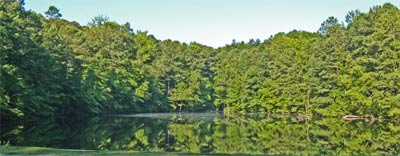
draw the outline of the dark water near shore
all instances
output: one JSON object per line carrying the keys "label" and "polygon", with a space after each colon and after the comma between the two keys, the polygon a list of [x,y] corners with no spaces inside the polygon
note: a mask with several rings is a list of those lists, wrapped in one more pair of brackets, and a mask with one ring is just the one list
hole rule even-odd
{"label": "dark water near shore", "polygon": [[155,114],[112,115],[85,119],[73,120],[65,118],[42,120],[31,122],[8,123],[2,122],[0,132],[0,145],[46,147],[64,149],[100,150],[121,151],[177,152],[191,153],[266,154],[348,154],[352,155],[365,154],[400,154],[400,121],[379,121],[371,122],[367,120],[348,121],[337,118],[330,118],[303,120],[299,120],[294,117],[270,116],[255,114],[226,116],[214,113],[162,113]]}

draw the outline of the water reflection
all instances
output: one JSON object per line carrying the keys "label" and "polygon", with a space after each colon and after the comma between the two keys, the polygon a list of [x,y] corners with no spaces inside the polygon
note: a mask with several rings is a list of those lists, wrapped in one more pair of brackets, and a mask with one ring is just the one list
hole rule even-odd
{"label": "water reflection", "polygon": [[291,117],[266,116],[257,114],[241,116],[225,116],[218,114],[207,113],[173,114],[149,114],[119,115],[93,118],[89,120],[77,120],[55,119],[16,124],[2,124],[0,141],[2,145],[51,147],[56,148],[108,150],[124,150],[162,152],[166,151],[173,152],[212,153],[238,153],[259,154],[263,153],[276,154],[347,154],[356,155],[361,153],[374,154],[398,154],[400,150],[400,126],[398,122],[390,122],[384,121],[371,123],[367,121],[347,121],[340,119],[330,118],[299,121],[295,118]]}

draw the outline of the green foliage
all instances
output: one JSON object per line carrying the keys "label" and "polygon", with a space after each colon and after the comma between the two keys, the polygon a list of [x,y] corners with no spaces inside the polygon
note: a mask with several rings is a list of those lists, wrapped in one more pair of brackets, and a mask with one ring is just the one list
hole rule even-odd
{"label": "green foliage", "polygon": [[46,13],[47,18],[23,8],[23,1],[15,0],[2,0],[0,6],[0,116],[4,119],[108,113],[183,111],[204,111],[290,113],[329,116],[341,116],[349,114],[382,116],[389,117],[399,116],[400,85],[398,75],[400,75],[400,10],[390,3],[374,7],[367,13],[362,13],[358,10],[349,12],[346,18],[347,25],[342,24],[334,17],[330,17],[322,23],[318,33],[305,32],[296,30],[286,33],[279,33],[264,41],[250,39],[248,43],[235,41],[231,44],[216,49],[196,43],[182,43],[170,40],[161,41],[146,32],[134,32],[129,23],[121,25],[115,22],[110,22],[108,17],[100,15],[94,18],[87,27],[62,19],[59,10],[52,5]]}
{"label": "green foliage", "polygon": [[62,14],[61,14],[59,9],[54,6],[50,6],[48,10],[45,12],[46,16],[46,17],[51,18],[53,18],[58,19],[62,17]]}
{"label": "green foliage", "polygon": [[398,44],[398,24],[400,11],[394,6],[390,4],[372,8],[369,13],[361,13],[357,11],[350,12],[347,16],[348,26],[344,26],[334,17],[330,17],[322,23],[318,34],[312,33],[293,31],[286,34],[280,33],[258,45],[242,43],[236,43],[217,49],[217,65],[213,68],[216,74],[214,78],[214,104],[225,107],[225,111],[284,113],[298,113],[315,114],[325,116],[341,116],[349,114],[383,116],[398,116],[397,110],[398,106],[396,101],[399,97],[397,80],[394,75],[398,75],[399,61]]}

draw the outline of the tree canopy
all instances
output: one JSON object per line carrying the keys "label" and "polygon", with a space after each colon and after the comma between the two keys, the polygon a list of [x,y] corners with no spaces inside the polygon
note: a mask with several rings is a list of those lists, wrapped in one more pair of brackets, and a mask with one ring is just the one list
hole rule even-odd
{"label": "tree canopy", "polygon": [[48,10],[48,11],[45,12],[46,17],[50,18],[54,18],[58,19],[62,17],[62,14],[61,14],[59,9],[54,6],[50,6]]}
{"label": "tree canopy", "polygon": [[238,42],[234,39],[232,44],[215,49],[198,43],[183,43],[171,40],[160,40],[144,31],[133,31],[129,23],[121,24],[111,21],[105,16],[98,16],[87,26],[62,19],[61,11],[51,5],[44,15],[23,9],[23,1],[15,0],[0,1],[0,115],[2,119],[12,119],[38,117],[110,113],[189,111],[261,112],[270,113],[292,113],[327,116],[342,116],[348,114],[391,117],[400,115],[400,83],[399,79],[400,71],[400,9],[389,3],[371,8],[368,12],[350,11],[346,17],[346,26],[334,17],[329,17],[317,32],[293,31],[286,33],[279,33],[264,41],[251,39],[247,42]]}

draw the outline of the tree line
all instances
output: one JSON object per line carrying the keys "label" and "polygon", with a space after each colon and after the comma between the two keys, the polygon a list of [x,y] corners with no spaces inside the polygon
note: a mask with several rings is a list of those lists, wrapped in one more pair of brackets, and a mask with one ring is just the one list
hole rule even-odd
{"label": "tree line", "polygon": [[160,40],[144,31],[134,31],[129,23],[121,24],[110,21],[106,16],[96,16],[87,26],[63,19],[60,11],[52,5],[44,15],[25,9],[22,0],[1,0],[0,5],[0,113],[1,119],[12,119],[38,117],[112,113],[191,111],[257,112],[274,113],[291,113],[328,116],[342,116],[348,114],[382,116],[387,117],[398,116],[400,112],[399,76],[400,72],[400,10],[395,6],[388,3],[381,6],[374,6],[367,12],[363,13],[357,10],[349,12],[344,23],[333,17],[328,18],[317,32],[293,31],[286,33],[279,33],[263,41],[253,39],[248,42],[235,42],[219,48],[213,48],[195,42],[186,43],[170,40]]}

